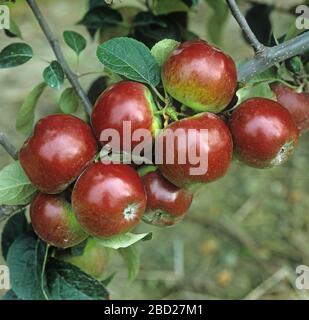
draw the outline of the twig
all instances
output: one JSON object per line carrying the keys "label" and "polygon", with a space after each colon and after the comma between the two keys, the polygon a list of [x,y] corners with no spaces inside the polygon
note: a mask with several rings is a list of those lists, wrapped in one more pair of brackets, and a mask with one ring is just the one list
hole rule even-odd
{"label": "twig", "polygon": [[83,106],[88,115],[90,115],[92,111],[92,106],[86,94],[82,88],[79,82],[75,73],[73,73],[66,61],[63,54],[58,41],[54,36],[49,26],[44,17],[35,0],[26,0],[29,6],[33,12],[42,30],[50,44],[55,55],[58,61],[61,65],[69,81],[76,93],[80,99]]}
{"label": "twig", "polygon": [[18,154],[16,149],[13,144],[12,144],[4,133],[0,131],[0,145],[2,145],[2,146],[12,158],[16,160],[18,158]]}
{"label": "twig", "polygon": [[308,31],[300,35],[295,38],[273,47],[267,49],[263,55],[257,56],[250,60],[245,63],[238,68],[238,81],[243,82],[249,79],[271,67],[275,64],[282,61],[286,60],[292,57],[303,53],[309,50],[309,33]]}
{"label": "twig", "polygon": [[238,6],[235,1],[236,0],[227,0],[227,3],[230,9],[232,14],[243,31],[255,52],[256,55],[262,55],[265,51],[265,47],[257,38],[251,29],[245,18],[241,12]]}

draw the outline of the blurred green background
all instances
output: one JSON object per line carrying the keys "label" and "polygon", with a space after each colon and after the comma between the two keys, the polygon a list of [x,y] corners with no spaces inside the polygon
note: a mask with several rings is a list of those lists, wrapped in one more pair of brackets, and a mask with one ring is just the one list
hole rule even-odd
{"label": "blurred green background", "polygon": [[[112,299],[246,299],[308,299],[309,293],[295,289],[295,269],[298,264],[309,264],[309,202],[308,198],[309,186],[309,134],[302,136],[299,147],[292,160],[282,167],[269,170],[258,170],[246,167],[235,161],[226,177],[219,181],[205,186],[195,197],[192,207],[185,220],[174,228],[166,229],[155,229],[142,224],[137,231],[154,230],[153,240],[138,245],[141,256],[141,270],[137,279],[130,286],[126,282],[126,270],[120,258],[115,253],[109,268],[118,272],[110,286]],[[19,24],[25,41],[31,44],[35,52],[34,60],[16,69],[4,69],[0,71],[0,127],[11,139],[16,146],[20,147],[25,137],[15,131],[15,117],[25,97],[33,87],[42,81],[42,71],[53,58],[52,51],[28,8],[23,1],[18,1],[11,11],[13,19]],[[37,1],[52,27],[53,32],[61,40],[63,30],[75,30],[87,37],[88,45],[79,62],[79,72],[98,71],[103,70],[95,55],[97,42],[90,39],[84,27],[75,24],[86,11],[88,1],[82,0],[67,1],[53,0]],[[234,19],[230,16],[224,26],[220,47],[231,55],[236,60],[241,60],[252,55],[251,49],[244,41],[239,28]],[[301,2],[292,0],[280,1],[255,1],[276,6],[270,16],[274,33],[278,37],[286,33],[296,18],[286,12],[288,8]],[[189,29],[205,39],[210,38],[209,23],[215,13],[205,1],[200,0],[199,5],[190,13]],[[37,118],[59,111],[57,105],[60,93],[49,88],[43,95],[38,104]],[[65,55],[73,69],[77,70],[76,58],[73,51],[63,45]],[[0,169],[11,161],[5,152],[0,148]],[[1,48],[17,40],[8,38],[1,31],[0,39]],[[97,75],[81,78],[82,86],[87,89]],[[138,1],[121,0],[120,6],[137,5]],[[248,8],[248,1],[239,1],[243,10]],[[5,223],[0,222],[0,231]],[[0,256],[0,264],[4,263]]]}

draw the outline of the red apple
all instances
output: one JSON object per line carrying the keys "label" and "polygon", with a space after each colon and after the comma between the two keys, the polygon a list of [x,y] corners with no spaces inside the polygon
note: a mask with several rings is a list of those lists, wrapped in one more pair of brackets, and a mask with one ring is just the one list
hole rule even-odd
{"label": "red apple", "polygon": [[163,66],[162,73],[162,79],[167,92],[178,101],[198,112],[209,111],[215,113],[219,113],[229,104],[233,97],[237,83],[237,74],[235,64],[231,57],[202,40],[195,40],[183,43],[174,50],[167,59]]}
{"label": "red apple", "polygon": [[[232,151],[233,147],[232,140],[229,130],[225,123],[216,115],[209,113],[204,113],[175,122],[168,126],[164,132],[156,138],[156,159],[155,161],[158,166],[160,171],[170,182],[179,187],[187,187],[192,188],[201,183],[207,183],[216,180],[225,175],[229,167],[232,157]],[[192,156],[196,154],[196,159]]]}
{"label": "red apple", "polygon": [[[131,132],[124,133],[124,121],[130,121],[131,131],[133,132],[138,129],[143,129],[148,130],[150,136],[155,136],[156,130],[157,129],[161,128],[161,121],[159,116],[155,114],[157,108],[150,91],[144,84],[131,81],[122,81],[112,86],[103,92],[97,100],[93,110],[91,118],[93,128],[98,141],[103,130],[110,129],[114,129],[119,133],[120,139],[120,149],[122,150],[131,151],[133,147],[137,145],[141,140],[134,141],[130,138]],[[106,141],[101,141],[103,145]],[[128,143],[125,140],[127,137]]]}
{"label": "red apple", "polygon": [[70,115],[57,114],[50,115],[40,120],[36,125],[32,134],[27,140],[22,147],[19,154],[20,163],[30,180],[41,192],[54,194],[62,192],[72,182],[76,179],[85,168],[95,157],[97,150],[97,144],[90,127],[80,119]]}
{"label": "red apple", "polygon": [[292,89],[285,85],[280,83],[275,83],[271,85],[271,90],[275,93],[278,102],[290,112],[301,134],[302,134],[309,130],[309,93],[297,93]]}
{"label": "red apple", "polygon": [[248,165],[259,168],[267,168],[284,163],[292,154],[298,142],[298,130],[294,122],[290,113],[278,103],[269,99],[261,98],[252,98],[243,102],[233,113],[229,122],[229,126],[233,137],[235,153],[237,157]]}
{"label": "red apple", "polygon": [[148,166],[141,169],[140,171],[146,192],[147,198],[147,205],[145,214],[143,216],[143,221],[150,224],[162,227],[167,226],[171,226],[181,221],[184,217],[192,202],[193,194],[184,188],[178,188],[163,177],[156,167],[152,166]]}
{"label": "red apple", "polygon": [[31,222],[34,230],[41,239],[53,246],[60,248],[67,248],[78,244],[85,240],[88,236],[78,223],[72,211],[71,205],[68,203],[62,195],[52,195],[40,193],[33,199],[30,208],[30,212]]}
{"label": "red apple", "polygon": [[101,238],[108,237],[127,232],[138,224],[146,208],[146,194],[141,180],[136,171],[128,165],[95,163],[86,169],[76,182],[72,194],[72,201],[73,209],[80,224],[91,235]]}

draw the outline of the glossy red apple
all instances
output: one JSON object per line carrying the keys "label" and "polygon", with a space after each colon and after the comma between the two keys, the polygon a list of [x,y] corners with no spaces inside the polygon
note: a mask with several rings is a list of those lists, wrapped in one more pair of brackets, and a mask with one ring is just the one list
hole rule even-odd
{"label": "glossy red apple", "polygon": [[95,163],[86,169],[76,182],[72,194],[72,203],[73,209],[80,224],[89,234],[101,238],[108,237],[127,232],[138,224],[146,208],[146,194],[141,179],[135,170],[128,165]]}
{"label": "glossy red apple", "polygon": [[72,211],[71,205],[68,203],[62,195],[52,195],[40,193],[33,199],[30,208],[30,216],[32,225],[34,230],[39,237],[50,245],[60,248],[66,248],[71,247],[80,243],[86,239],[88,235],[81,227],[77,221]]}
{"label": "glossy red apple", "polygon": [[[168,126],[164,132],[156,138],[156,158],[155,162],[158,166],[160,171],[170,182],[179,187],[195,188],[199,183],[207,183],[216,180],[225,175],[229,167],[232,157],[232,151],[233,147],[232,140],[229,130],[225,123],[216,115],[209,113],[203,113],[192,117],[177,121]],[[196,158],[192,155],[196,155]]]}
{"label": "glossy red apple", "polygon": [[285,85],[280,83],[275,83],[271,85],[271,90],[275,93],[278,102],[290,112],[301,134],[306,133],[309,129],[309,93],[297,93],[292,89]]}
{"label": "glossy red apple", "polygon": [[269,99],[263,98],[252,98],[241,103],[237,109],[233,112],[229,122],[229,126],[233,137],[234,145],[234,149],[237,157],[248,165],[259,168],[267,168],[284,163],[292,154],[298,142],[298,130],[294,122],[290,113],[278,103]]}
{"label": "glossy red apple", "polygon": [[22,147],[19,154],[19,158],[21,165],[32,183],[42,192],[53,194],[62,192],[68,185],[76,179],[85,168],[95,157],[97,150],[97,144],[90,127],[80,119],[70,115],[57,114],[50,115],[40,120],[36,125],[32,134]]}
{"label": "glossy red apple", "polygon": [[[91,120],[95,134],[98,140],[100,140],[102,131],[108,129],[113,129],[120,134],[120,149],[123,150],[129,151],[141,141],[140,138],[135,141],[130,139],[131,133],[138,129],[143,129],[148,130],[150,136],[155,136],[156,129],[161,128],[161,121],[159,116],[155,114],[157,108],[150,91],[144,84],[131,81],[122,81],[115,84],[103,92],[97,100],[92,113]],[[129,133],[124,133],[124,121],[130,121],[130,125],[131,129]],[[106,141],[101,141],[103,145]]]}
{"label": "glossy red apple", "polygon": [[184,188],[179,188],[174,185],[164,178],[157,168],[153,166],[146,166],[139,171],[143,181],[147,197],[147,205],[145,213],[143,216],[143,221],[150,224],[162,227],[167,226],[171,226],[181,221],[184,217],[192,202],[193,194]]}
{"label": "glossy red apple", "polygon": [[174,50],[167,59],[163,66],[162,73],[162,79],[167,92],[178,101],[198,112],[209,111],[209,112],[218,113],[224,109],[232,100],[237,84],[237,74],[235,64],[231,57],[202,40],[195,40],[183,43]]}

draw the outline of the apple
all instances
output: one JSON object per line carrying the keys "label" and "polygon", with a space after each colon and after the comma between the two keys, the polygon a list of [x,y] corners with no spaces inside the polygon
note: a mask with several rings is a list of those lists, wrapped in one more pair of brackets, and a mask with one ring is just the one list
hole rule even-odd
{"label": "apple", "polygon": [[218,113],[224,109],[230,102],[234,95],[237,84],[237,74],[235,64],[231,57],[202,40],[194,40],[180,44],[176,49],[174,49],[165,62],[162,69],[162,78],[164,86],[168,93],[174,98],[197,112],[210,111],[208,112]]}
{"label": "apple", "polygon": [[[211,113],[202,113],[192,117],[183,119],[170,124],[165,131],[156,138],[155,148],[156,156],[155,162],[163,176],[179,188],[186,187],[190,189],[194,189],[200,184],[214,181],[225,175],[229,167],[232,157],[233,144],[231,135],[227,126],[218,116]],[[196,159],[192,156],[196,154]]]}
{"label": "apple", "polygon": [[89,237],[85,246],[82,254],[77,256],[69,254],[65,251],[61,251],[56,253],[56,257],[61,260],[68,262],[76,266],[88,274],[100,280],[104,275],[108,265],[110,256],[110,251],[105,247],[101,244],[99,240],[95,238]]}
{"label": "apple", "polygon": [[132,167],[122,164],[111,164],[95,163],[87,168],[78,179],[73,189],[72,196],[72,205],[78,221],[85,230],[90,234],[99,238],[105,238],[124,233],[135,227],[139,222],[146,208],[146,194],[141,180],[138,174]]}
{"label": "apple", "polygon": [[30,207],[30,215],[32,226],[38,237],[49,244],[58,248],[68,248],[78,244],[85,240],[89,236],[81,227],[77,221],[71,207],[70,203],[66,201],[63,195],[54,195],[38,193],[32,201]]}
{"label": "apple", "polygon": [[178,188],[162,176],[158,169],[154,166],[147,166],[140,169],[139,172],[142,178],[147,197],[147,205],[145,213],[143,216],[143,221],[150,224],[161,227],[167,226],[171,226],[181,221],[184,217],[192,202],[193,194],[184,188]]}
{"label": "apple", "polygon": [[282,164],[288,160],[293,153],[298,141],[298,130],[290,113],[282,106],[278,103],[272,100],[264,98],[252,98],[241,103],[233,113],[229,121],[229,126],[233,137],[235,153],[238,159],[250,166],[258,168],[267,168]]}
{"label": "apple", "polygon": [[[131,133],[138,129],[144,129],[149,131],[149,135],[154,137],[156,133],[156,130],[161,128],[161,120],[159,116],[155,114],[158,111],[151,92],[144,84],[132,81],[121,81],[106,89],[99,97],[96,102],[91,116],[91,120],[94,131],[97,138],[99,141],[102,131],[108,129],[114,129],[120,135],[120,146],[121,150],[131,151],[141,140],[139,139],[136,141],[130,138]],[[131,131],[126,134],[124,131],[124,121],[130,121]],[[106,143],[106,141],[101,141],[102,145]],[[125,140],[127,137],[128,143]]]}
{"label": "apple", "polygon": [[309,93],[304,92],[300,93],[295,92],[294,90],[283,84],[279,83],[274,83],[270,85],[272,90],[275,94],[278,102],[290,112],[299,130],[300,134],[303,134],[309,130]]}
{"label": "apple", "polygon": [[78,118],[70,115],[58,114],[54,114],[46,117],[38,121],[31,136],[26,140],[19,153],[19,159],[22,167],[33,185],[43,193],[55,194],[61,192],[78,177],[88,164],[92,162],[95,157],[97,150],[97,144],[90,127],[84,122]]}

